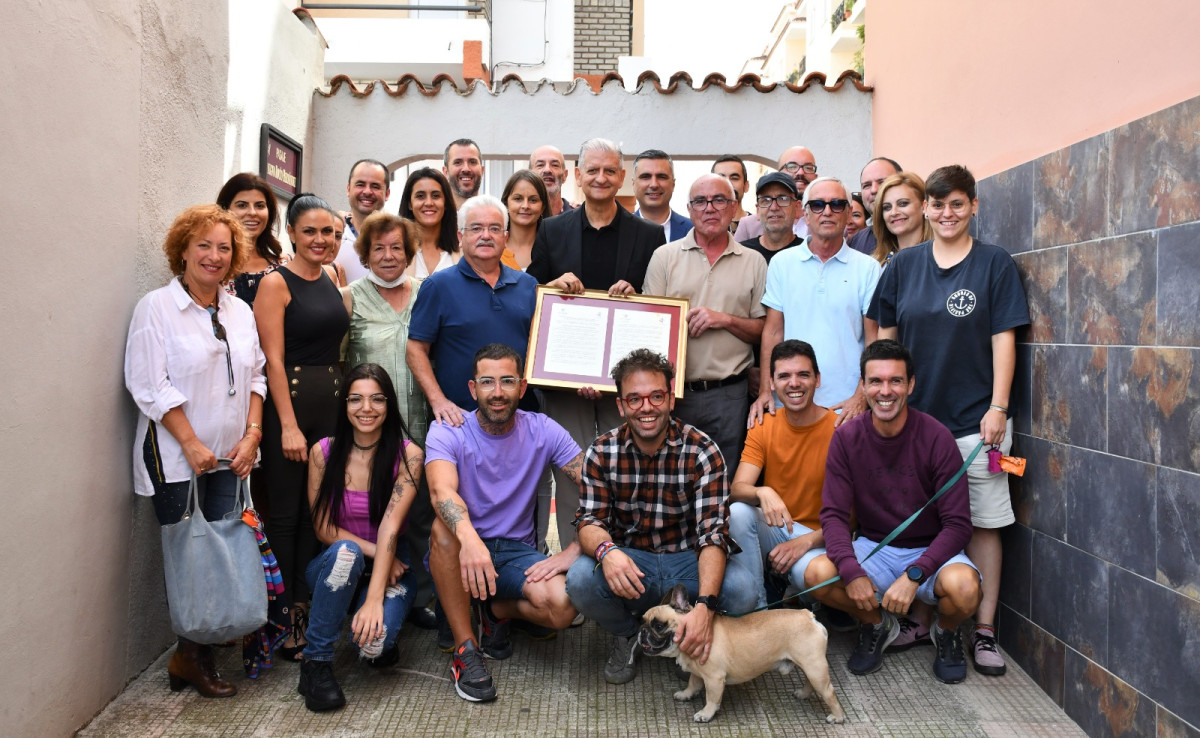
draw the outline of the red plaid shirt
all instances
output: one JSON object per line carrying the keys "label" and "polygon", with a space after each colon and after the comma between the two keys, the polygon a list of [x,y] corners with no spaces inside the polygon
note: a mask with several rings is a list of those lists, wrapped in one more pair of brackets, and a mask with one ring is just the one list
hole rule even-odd
{"label": "red plaid shirt", "polygon": [[596,525],[605,529],[617,545],[659,553],[670,553],[717,545],[729,555],[741,551],[728,532],[728,505],[729,485],[719,448],[708,436],[695,428],[672,418],[665,441],[654,455],[648,456],[637,447],[626,424],[599,437],[586,452],[579,511],[576,516],[576,526]]}

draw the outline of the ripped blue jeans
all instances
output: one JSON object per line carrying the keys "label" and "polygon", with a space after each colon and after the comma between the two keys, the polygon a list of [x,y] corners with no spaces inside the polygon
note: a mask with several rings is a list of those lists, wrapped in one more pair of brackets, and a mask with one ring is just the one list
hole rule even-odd
{"label": "ripped blue jeans", "polygon": [[[357,611],[365,601],[370,579],[366,558],[357,544],[348,540],[338,540],[310,562],[306,570],[306,576],[312,595],[304,656],[307,660],[332,661],[336,644],[346,617]],[[416,595],[415,577],[410,567],[398,583],[386,589],[383,610],[385,633],[382,641],[369,644],[360,649],[360,656],[374,658],[393,646]],[[396,556],[407,565],[411,562],[408,549],[401,537]]]}

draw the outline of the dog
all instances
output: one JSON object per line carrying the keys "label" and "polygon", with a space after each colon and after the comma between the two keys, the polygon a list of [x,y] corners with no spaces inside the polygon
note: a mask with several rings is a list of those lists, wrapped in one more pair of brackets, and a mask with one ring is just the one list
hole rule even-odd
{"label": "dog", "polygon": [[694,714],[694,721],[704,723],[711,721],[719,709],[725,686],[748,681],[770,670],[776,670],[785,675],[791,672],[794,665],[800,667],[808,682],[794,693],[798,699],[807,699],[815,689],[829,710],[826,723],[844,723],[845,715],[832,687],[826,658],[827,632],[808,610],[772,610],[755,612],[736,618],[714,614],[712,643],[707,663],[700,664],[678,648],[674,635],[682,617],[693,609],[683,585],[676,585],[664,598],[662,604],[646,611],[638,636],[638,643],[646,654],[672,658],[690,675],[687,687],[673,695],[676,700],[687,701],[695,697],[703,685],[706,699],[705,706]]}

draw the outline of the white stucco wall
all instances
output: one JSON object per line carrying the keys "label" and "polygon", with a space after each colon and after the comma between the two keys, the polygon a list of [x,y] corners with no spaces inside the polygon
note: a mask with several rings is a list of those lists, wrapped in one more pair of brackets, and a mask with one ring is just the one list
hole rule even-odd
{"label": "white stucco wall", "polygon": [[573,77],[574,61],[574,3],[548,0],[492,0],[491,9],[491,49],[492,79],[498,80],[509,74],[517,74],[524,78],[562,80],[569,80]]}
{"label": "white stucco wall", "polygon": [[[135,410],[123,385],[122,362],[128,320],[137,299],[169,278],[160,246],[166,227],[184,206],[212,201],[233,161],[241,168],[249,141],[227,148],[228,126],[245,128],[250,110],[268,118],[283,107],[305,141],[312,80],[287,82],[300,42],[275,46],[271,40],[290,24],[308,33],[281,0],[260,0],[259,39],[271,52],[271,89],[240,93],[245,104],[234,108],[228,90],[230,17],[224,0],[200,3],[177,0],[65,0],[53,3],[13,3],[0,26],[0,133],[6,145],[0,205],[16,219],[6,253],[8,287],[0,301],[0,368],[9,379],[0,396],[0,475],[5,512],[0,518],[0,591],[5,592],[0,623],[0,736],[64,736],[84,724],[172,641],[165,617],[157,527],[148,499],[133,499],[130,454]],[[315,37],[309,32],[307,64],[321,59]]]}
{"label": "white stucco wall", "polygon": [[674,94],[661,94],[648,81],[639,92],[627,92],[619,82],[609,82],[598,95],[580,81],[569,94],[558,93],[549,83],[525,94],[518,83],[509,83],[494,95],[480,82],[469,95],[458,95],[446,84],[437,95],[423,96],[413,87],[395,98],[378,85],[370,95],[355,98],[346,86],[330,97],[314,97],[313,183],[318,193],[327,193],[336,204],[344,187],[344,171],[357,159],[367,155],[394,166],[418,159],[440,159],[447,141],[462,137],[476,139],[486,157],[524,158],[537,146],[551,143],[570,155],[585,139],[601,135],[617,141],[629,156],[648,148],[661,148],[678,160],[709,159],[733,151],[774,165],[780,152],[792,145],[806,145],[815,152],[821,172],[854,182],[862,165],[871,155],[871,96],[847,81],[836,91],[813,84],[798,94],[781,85],[766,93],[745,86],[730,93],[715,85],[699,91],[680,83]]}

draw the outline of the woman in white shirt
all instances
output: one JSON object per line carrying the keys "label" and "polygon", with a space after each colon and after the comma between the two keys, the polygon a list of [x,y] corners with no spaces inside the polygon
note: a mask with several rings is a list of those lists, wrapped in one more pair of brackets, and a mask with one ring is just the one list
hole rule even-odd
{"label": "woman in white shirt", "polygon": [[[125,356],[125,381],[139,411],[133,454],[135,493],[151,497],[159,524],[178,523],[186,506],[192,473],[197,475],[201,509],[207,520],[219,519],[234,507],[237,477],[246,478],[255,462],[262,433],[261,420],[266,387],[264,363],[252,310],[244,301],[225,292],[222,285],[239,273],[252,247],[238,218],[217,205],[187,208],[174,222],[162,246],[175,279],[144,296],[136,306],[130,325]],[[236,687],[219,677],[210,647],[179,638],[179,644],[168,665],[172,691],[191,683],[204,697],[227,697],[236,693]],[[217,469],[217,456],[233,459],[228,468]]]}
{"label": "woman in white shirt", "polygon": [[419,283],[431,274],[454,265],[461,257],[458,236],[457,214],[450,185],[442,173],[432,168],[426,167],[413,171],[408,178],[403,189],[399,211],[399,216],[412,220],[417,226],[419,247],[405,273]]}

